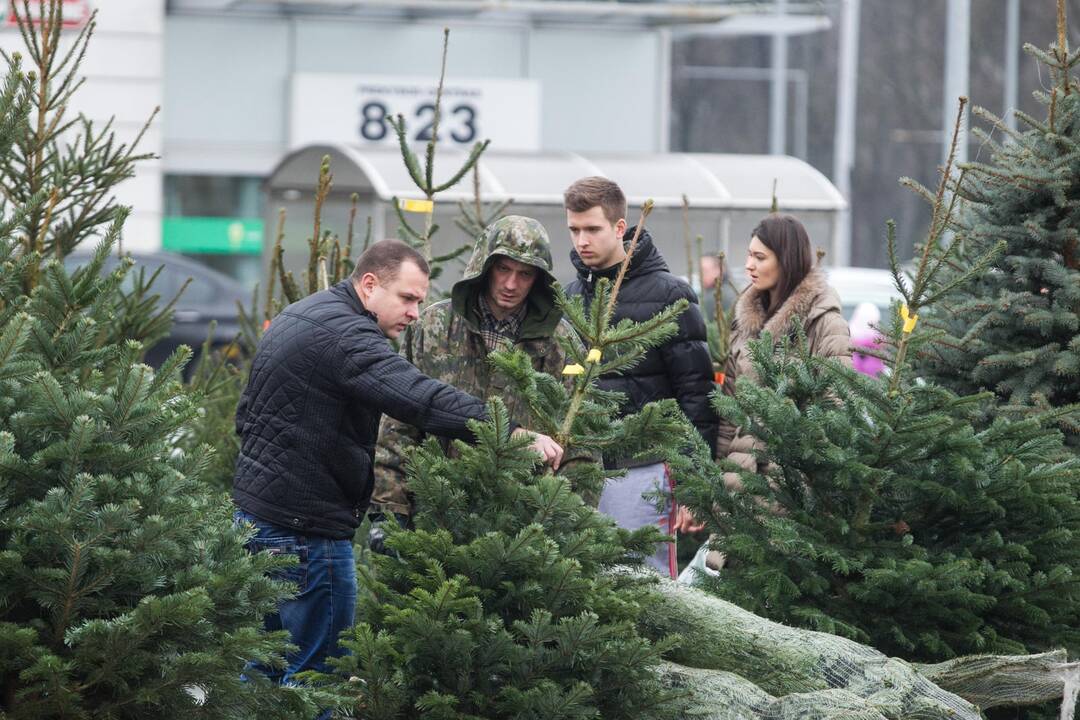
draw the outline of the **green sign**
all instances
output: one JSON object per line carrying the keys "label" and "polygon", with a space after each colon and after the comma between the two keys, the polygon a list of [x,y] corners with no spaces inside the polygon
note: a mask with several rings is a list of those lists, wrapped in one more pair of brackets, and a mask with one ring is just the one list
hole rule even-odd
{"label": "green sign", "polygon": [[165,250],[183,253],[204,254],[250,254],[257,255],[261,253],[264,233],[264,222],[260,219],[244,218],[196,217],[168,217],[163,219],[162,245]]}

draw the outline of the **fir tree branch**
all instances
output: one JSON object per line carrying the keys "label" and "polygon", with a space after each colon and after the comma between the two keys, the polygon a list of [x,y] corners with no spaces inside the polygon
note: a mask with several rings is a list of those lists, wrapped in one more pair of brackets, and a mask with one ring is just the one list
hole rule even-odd
{"label": "fir tree branch", "polygon": [[682,203],[682,219],[685,250],[687,258],[687,279],[692,285],[694,274],[694,265],[693,261],[694,257],[690,228],[689,217],[689,201],[687,196],[684,192],[681,197]]}
{"label": "fir tree branch", "polygon": [[609,299],[607,308],[604,314],[605,325],[609,323],[613,314],[620,288],[630,264],[633,254],[636,250],[637,243],[644,228],[644,222],[653,209],[653,199],[647,199],[642,207],[638,223],[618,273]]}
{"label": "fir tree branch", "polygon": [[401,228],[406,236],[402,239],[414,238],[408,244],[415,246],[424,244],[424,236],[418,231],[412,228],[407,219],[401,206],[400,200],[395,196],[391,198],[391,204],[394,209]]}
{"label": "fir tree branch", "polygon": [[321,162],[316,188],[314,212],[314,226],[312,236],[309,240],[309,262],[307,272],[307,293],[310,294],[317,291],[320,287],[319,266],[324,257],[323,240],[320,236],[322,206],[331,189],[333,177],[330,171],[330,155],[324,155]]}
{"label": "fir tree branch", "polygon": [[355,192],[350,195],[350,208],[347,227],[346,238],[346,243],[341,260],[342,265],[341,269],[335,268],[335,275],[336,279],[341,279],[350,273],[353,265],[352,254],[353,250],[355,218],[357,214],[359,195]]}
{"label": "fir tree branch", "polygon": [[480,157],[490,144],[490,140],[485,140],[474,145],[463,166],[448,180],[442,184],[435,187],[432,191],[432,195],[446,190],[457,184],[462,178],[478,161]]}
{"label": "fir tree branch", "polygon": [[438,138],[438,128],[441,112],[441,104],[445,77],[448,48],[449,28],[444,28],[443,33],[444,35],[440,74],[436,92],[434,116],[432,123],[431,136],[426,147],[425,168],[425,182],[422,190],[426,189],[427,199],[432,200],[434,183],[434,164],[436,145]]}
{"label": "fir tree branch", "polygon": [[[286,208],[280,207],[278,214],[278,221],[275,236],[275,241],[271,253],[271,260],[268,274],[266,291],[263,308],[263,317],[265,322],[269,323],[273,316],[272,309],[275,292],[275,285],[279,273],[275,271],[279,265],[281,256],[280,252],[283,247],[284,231],[286,216]],[[257,309],[253,307],[253,314]]]}
{"label": "fir tree branch", "polygon": [[427,190],[417,157],[408,146],[404,116],[398,113],[396,120],[392,116],[387,119],[397,136],[402,157],[410,176],[417,188],[426,194]]}

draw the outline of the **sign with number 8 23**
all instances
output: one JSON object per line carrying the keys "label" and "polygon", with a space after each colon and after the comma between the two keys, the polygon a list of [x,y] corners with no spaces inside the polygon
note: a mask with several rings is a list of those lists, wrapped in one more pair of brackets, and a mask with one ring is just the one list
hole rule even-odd
{"label": "sign with number 8 23", "polygon": [[[290,139],[292,147],[312,143],[337,142],[365,145],[396,144],[396,134],[387,120],[400,114],[405,120],[407,138],[410,144],[422,144],[430,140],[435,127],[436,79],[404,76],[363,76],[300,73],[293,76]],[[466,149],[480,140],[491,139],[493,147],[502,150],[540,150],[540,89],[538,81],[477,78],[447,80],[444,87],[438,124],[439,143]]]}
{"label": "sign with number 8 23", "polygon": [[[444,103],[440,109],[439,129],[441,141],[459,144],[466,144],[477,140],[479,119],[476,106],[466,101],[454,103],[448,106]],[[393,131],[386,119],[391,112],[388,101],[381,99],[366,99],[360,109],[360,117],[358,123],[358,133],[361,141],[378,142],[386,139]],[[432,101],[416,103],[411,112],[402,112],[406,122],[406,133],[409,141],[426,142],[430,140],[435,128],[436,104]]]}

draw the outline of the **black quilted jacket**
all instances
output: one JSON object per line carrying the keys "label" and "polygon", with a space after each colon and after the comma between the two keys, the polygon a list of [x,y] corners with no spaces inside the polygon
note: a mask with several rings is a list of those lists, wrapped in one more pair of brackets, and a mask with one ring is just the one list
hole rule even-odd
{"label": "black quilted jacket", "polygon": [[275,318],[259,343],[247,385],[237,407],[236,426],[241,442],[232,495],[237,506],[264,520],[298,532],[342,539],[351,538],[367,507],[373,486],[372,459],[382,412],[436,435],[471,440],[466,421],[485,417],[482,401],[426,376],[393,350],[371,313],[365,310],[349,279],[288,306]]}
{"label": "black quilted jacket", "polygon": [[[706,330],[695,293],[688,284],[671,274],[647,231],[643,230],[618,296],[614,322],[627,318],[637,321],[647,320],[672,303],[685,298],[690,302],[688,309],[679,316],[677,335],[660,347],[650,349],[637,365],[619,375],[603,376],[598,383],[602,389],[626,393],[625,412],[636,412],[650,401],[675,397],[683,411],[711,448],[715,448],[718,420],[709,403],[708,395],[714,389],[712,364],[707,343]],[[584,295],[587,309],[593,297],[597,280],[604,276],[614,281],[619,265],[595,272],[583,263],[576,251],[571,250],[571,259],[579,276],[566,288],[567,295]],[[624,236],[627,242],[633,237],[634,228],[629,228]]]}

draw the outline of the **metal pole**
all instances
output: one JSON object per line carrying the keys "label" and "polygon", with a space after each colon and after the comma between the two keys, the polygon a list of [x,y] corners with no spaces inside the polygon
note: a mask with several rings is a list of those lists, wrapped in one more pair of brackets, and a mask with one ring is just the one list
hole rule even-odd
{"label": "metal pole", "polygon": [[672,85],[671,81],[672,63],[672,34],[670,28],[660,28],[657,33],[659,71],[657,75],[658,86],[657,91],[658,98],[657,107],[657,128],[656,151],[662,153],[670,151],[670,113],[672,105]]}
{"label": "metal pole", "polygon": [[[948,156],[950,143],[960,96],[969,96],[970,31],[971,0],[948,0],[946,25],[945,86],[943,109],[943,162]],[[962,119],[956,157],[956,163],[966,162],[968,158],[968,121],[966,113]]]}
{"label": "metal pole", "polygon": [[1018,107],[1018,85],[1020,30],[1020,0],[1008,0],[1006,12],[1004,80],[1003,118],[1007,127],[1013,130],[1017,127],[1014,112]]}
{"label": "metal pole", "polygon": [[843,0],[839,55],[838,80],[833,181],[848,204],[848,208],[842,211],[838,220],[837,235],[832,252],[835,264],[841,266],[850,264],[852,239],[851,232],[852,174],[855,162],[855,152],[857,88],[857,63],[858,59],[860,0]]}
{"label": "metal pole", "polygon": [[795,156],[805,161],[808,157],[808,84],[804,76],[801,82],[793,81],[796,97],[795,124],[793,142]]}
{"label": "metal pole", "polygon": [[770,97],[770,153],[776,155],[786,154],[787,100],[787,83],[786,79],[787,61],[787,37],[783,30],[783,21],[787,8],[787,0],[776,0],[775,6],[777,18],[777,32],[773,35],[771,43],[771,57],[772,77]]}

